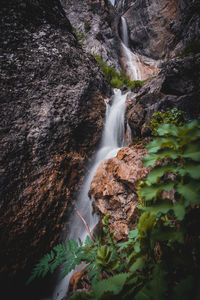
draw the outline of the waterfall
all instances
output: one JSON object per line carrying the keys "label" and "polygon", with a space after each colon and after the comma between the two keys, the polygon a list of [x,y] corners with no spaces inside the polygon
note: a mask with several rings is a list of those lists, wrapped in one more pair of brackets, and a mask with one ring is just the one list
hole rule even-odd
{"label": "waterfall", "polygon": [[122,40],[125,46],[128,47],[129,47],[129,43],[128,28],[127,23],[125,18],[123,17],[121,17],[122,27]]}
{"label": "waterfall", "polygon": [[[123,95],[120,90],[114,89],[114,96],[111,104],[106,99],[106,118],[104,128],[100,145],[98,151],[97,151],[90,169],[77,198],[76,205],[77,210],[79,211],[86,221],[91,232],[95,226],[98,222],[98,216],[92,214],[92,201],[89,199],[88,194],[92,180],[99,165],[102,160],[110,158],[115,156],[120,148],[126,145],[125,132],[124,120],[126,105],[126,98],[127,94]],[[73,213],[70,219],[70,229],[69,238],[72,238],[76,240],[79,238],[84,241],[88,233],[79,216],[75,213]],[[71,272],[57,286],[53,296],[53,300],[62,300],[66,294],[68,286],[69,280],[73,272]]]}
{"label": "waterfall", "polygon": [[131,51],[129,48],[129,41],[128,28],[126,20],[124,17],[121,17],[122,31],[122,48],[125,58],[126,56],[126,61],[127,69],[130,74],[131,79],[134,80],[140,80],[142,79],[141,76],[139,69],[137,66],[140,62],[138,56],[131,52]]}

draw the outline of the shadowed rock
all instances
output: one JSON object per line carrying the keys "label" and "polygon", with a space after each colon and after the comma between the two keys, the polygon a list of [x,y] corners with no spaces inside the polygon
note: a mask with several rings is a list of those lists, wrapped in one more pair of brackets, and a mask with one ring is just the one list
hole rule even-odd
{"label": "shadowed rock", "polygon": [[[24,287],[20,285],[21,275],[26,279],[33,264],[45,254],[59,238],[67,208],[71,206],[87,161],[88,157],[92,153],[100,138],[105,108],[103,96],[110,95],[110,87],[96,63],[93,57],[85,53],[77,42],[70,25],[58,0],[47,1],[41,0],[30,1],[15,0],[1,2],[1,48],[1,90],[0,111],[1,133],[0,146],[1,150],[0,173],[0,203],[1,207],[0,218],[0,270],[2,277],[1,282],[5,282],[10,275],[8,281],[10,285],[15,274],[13,292],[17,295],[16,287],[21,288],[20,299],[23,299],[23,291]],[[39,299],[35,295],[29,294],[29,299]]]}

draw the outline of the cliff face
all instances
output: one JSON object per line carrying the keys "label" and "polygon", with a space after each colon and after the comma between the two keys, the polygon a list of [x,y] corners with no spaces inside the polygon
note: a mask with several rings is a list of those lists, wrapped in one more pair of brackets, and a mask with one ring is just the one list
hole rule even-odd
{"label": "cliff face", "polygon": [[[164,58],[169,54],[173,56],[178,52],[182,51],[186,45],[195,40],[199,40],[200,30],[199,1],[158,1],[126,0],[124,1],[115,1],[118,12],[122,14],[127,20],[132,48],[137,52],[157,59]],[[187,56],[180,56],[174,57],[162,65],[160,73],[147,81],[133,99],[128,99],[126,117],[130,126],[133,137],[148,137],[150,133],[146,126],[152,118],[153,113],[159,111],[165,111],[175,107],[186,112],[187,119],[193,119],[200,118],[200,86],[199,82],[200,74],[200,54],[191,54]],[[144,142],[121,149],[118,153],[117,156],[101,163],[93,180],[91,187],[90,193],[94,200],[95,209],[102,215],[110,214],[110,226],[115,232],[115,236],[120,240],[132,228],[137,220],[137,211],[135,208],[138,200],[137,195],[137,180],[146,176],[149,170],[143,167],[141,158],[145,155]]]}
{"label": "cliff face", "polygon": [[130,105],[127,111],[127,116],[130,127],[131,127],[133,136],[145,136],[149,134],[149,131],[145,127],[152,118],[152,113],[159,111],[165,111],[175,107],[185,112],[188,119],[200,119],[200,86],[199,82],[200,74],[200,54],[197,54],[182,58],[181,57],[172,59],[161,71],[157,77],[147,81],[136,96],[136,105]]}
{"label": "cliff face", "polygon": [[83,37],[81,42],[85,50],[90,53],[94,53],[100,55],[104,61],[106,61],[109,65],[114,66],[117,70],[121,69],[118,58],[119,50],[119,40],[118,31],[117,27],[118,19],[117,13],[115,9],[111,4],[109,0],[84,0],[86,1],[79,0],[75,1],[71,0],[62,0],[61,2],[68,18],[73,26],[76,28],[77,33]]}
{"label": "cliff face", "polygon": [[1,97],[0,106],[1,138],[0,143],[1,153],[0,170],[1,174],[0,201],[1,208],[0,217],[0,258],[1,283],[5,282],[8,274],[10,285],[13,274],[17,274],[13,291],[17,295],[16,286],[20,289],[20,276],[34,264],[53,244],[59,238],[66,210],[73,199],[83,172],[85,163],[99,141],[105,109],[103,97],[110,94],[110,88],[108,84],[92,56],[85,53],[77,42],[70,24],[58,0],[45,1],[41,0],[33,1],[14,0],[12,1],[3,1],[1,5],[1,43],[2,47],[1,52],[2,65],[1,72]]}
{"label": "cliff face", "polygon": [[162,59],[176,54],[191,41],[199,39],[200,25],[199,15],[200,9],[200,4],[199,0],[189,1],[191,0],[147,0],[149,1],[143,0],[115,0],[116,4],[115,4],[119,14],[123,15],[127,21],[129,29],[130,41],[132,49],[139,53],[155,59]]}

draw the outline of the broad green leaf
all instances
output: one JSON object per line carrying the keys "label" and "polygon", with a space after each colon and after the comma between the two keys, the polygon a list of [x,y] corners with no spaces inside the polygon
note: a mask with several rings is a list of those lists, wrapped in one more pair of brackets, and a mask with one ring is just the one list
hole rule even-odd
{"label": "broad green leaf", "polygon": [[180,143],[180,147],[184,147],[183,146],[195,141],[199,139],[200,139],[200,129],[193,129],[192,132],[189,132],[183,136],[182,137]]}
{"label": "broad green leaf", "polygon": [[194,141],[196,142],[193,142],[187,145],[186,146],[183,152],[182,157],[186,158],[190,158],[194,160],[195,161],[200,161],[200,142]]}
{"label": "broad green leaf", "polygon": [[177,190],[179,194],[183,196],[186,201],[184,202],[184,206],[186,207],[191,204],[200,204],[200,183],[194,180],[187,184],[185,184],[179,183],[177,186]]}
{"label": "broad green leaf", "polygon": [[172,159],[176,159],[180,156],[179,155],[176,150],[170,149],[161,149],[157,154],[153,153],[149,155],[144,157],[142,161],[145,167],[148,167],[150,165],[154,165],[156,162],[157,161],[161,159],[168,158]]}
{"label": "broad green leaf", "polygon": [[148,144],[146,148],[149,153],[157,153],[161,148],[166,147],[172,149],[178,149],[178,145],[179,145],[176,138],[174,137],[166,137],[164,138],[156,138],[151,142]]}
{"label": "broad green leaf", "polygon": [[182,205],[178,203],[173,205],[173,210],[176,217],[179,221],[182,221],[184,218],[186,212],[185,211],[185,207]]}
{"label": "broad green leaf", "polygon": [[157,130],[156,130],[159,135],[161,136],[170,135],[177,136],[178,134],[178,129],[176,125],[170,124],[162,124],[158,126]]}
{"label": "broad green leaf", "polygon": [[146,186],[142,187],[139,193],[142,199],[144,199],[146,201],[150,201],[157,198],[163,190],[164,191],[170,191],[174,188],[175,182],[171,181],[167,182],[166,182],[152,186]]}
{"label": "broad green leaf", "polygon": [[149,173],[147,177],[147,182],[151,184],[154,184],[158,182],[158,178],[159,180],[165,173],[170,172],[175,172],[177,167],[176,165],[170,164],[168,165],[163,165],[155,166]]}
{"label": "broad green leaf", "polygon": [[150,207],[142,207],[140,206],[143,211],[149,211],[151,214],[156,215],[160,213],[165,215],[166,214],[171,210],[173,209],[173,203],[171,201],[167,200],[163,200],[163,204],[162,202],[158,204],[151,205]]}
{"label": "broad green leaf", "polygon": [[198,120],[194,120],[185,124],[181,127],[180,127],[178,131],[179,131],[178,135],[181,137],[183,137],[190,133],[190,132],[196,130],[194,129],[200,128],[199,125],[200,127],[199,123],[200,124]]}
{"label": "broad green leaf", "polygon": [[136,270],[139,270],[143,268],[145,264],[146,260],[144,257],[139,257],[141,258],[138,258],[130,268],[129,270],[134,273]]}

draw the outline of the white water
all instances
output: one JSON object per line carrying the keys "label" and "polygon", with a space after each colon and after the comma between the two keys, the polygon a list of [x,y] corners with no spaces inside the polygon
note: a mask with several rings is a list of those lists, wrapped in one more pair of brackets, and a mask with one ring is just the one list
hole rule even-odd
{"label": "white water", "polygon": [[[115,94],[113,98],[112,105],[106,100],[106,119],[103,132],[101,143],[99,149],[96,154],[94,158],[93,163],[86,178],[80,191],[76,203],[76,207],[86,221],[90,229],[90,232],[94,228],[98,221],[98,216],[92,214],[92,201],[89,199],[88,194],[92,180],[97,169],[101,161],[115,156],[120,148],[126,145],[125,139],[125,135],[124,118],[126,106],[126,98],[127,94],[122,95],[120,90],[115,89],[114,92]],[[77,239],[80,238],[83,242],[88,234],[88,233],[79,216],[75,212],[71,218],[69,238]],[[71,272],[57,286],[53,296],[53,300],[62,300],[66,294],[68,286],[69,280],[73,272]]]}
{"label": "white water", "polygon": [[129,48],[129,41],[128,28],[126,20],[124,17],[121,17],[122,29],[122,47],[126,60],[127,69],[130,73],[131,76],[130,76],[132,80],[141,80],[141,75],[139,69],[136,65],[140,63],[138,57],[134,53],[133,54]]}

